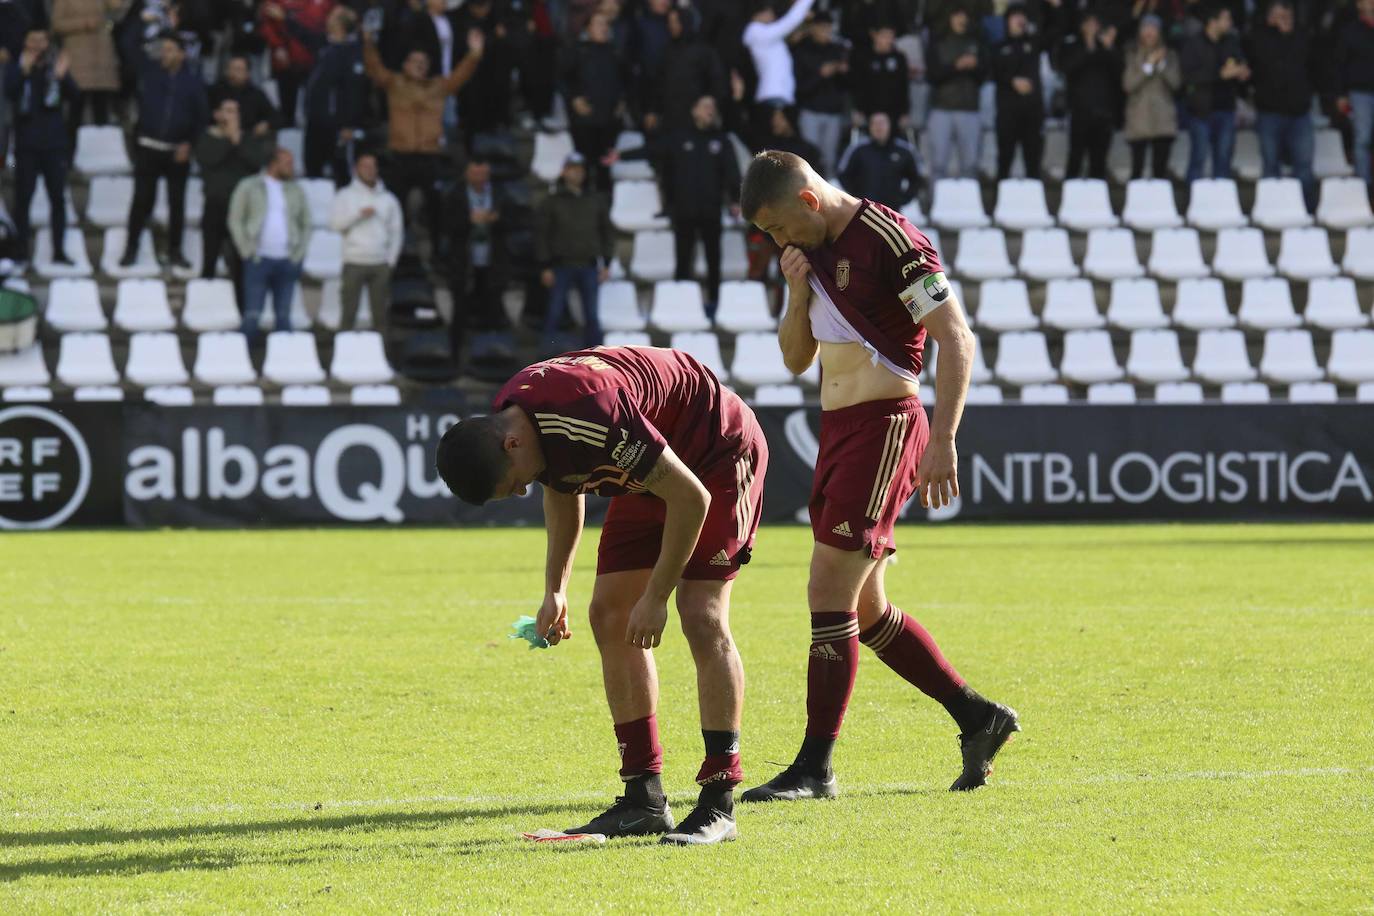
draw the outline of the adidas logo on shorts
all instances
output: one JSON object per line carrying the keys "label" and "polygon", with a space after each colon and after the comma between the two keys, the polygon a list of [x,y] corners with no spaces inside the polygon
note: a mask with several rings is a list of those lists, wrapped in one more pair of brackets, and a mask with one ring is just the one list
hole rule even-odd
{"label": "adidas logo on shorts", "polygon": [[854,537],[848,521],[844,521],[832,529],[832,533],[835,534],[846,537]]}
{"label": "adidas logo on shorts", "polygon": [[710,566],[732,566],[731,560],[725,551],[722,549],[715,554],[709,562]]}
{"label": "adidas logo on shorts", "polygon": [[810,651],[810,656],[829,661],[843,661],[843,656],[838,652],[828,643],[820,643],[812,647]]}

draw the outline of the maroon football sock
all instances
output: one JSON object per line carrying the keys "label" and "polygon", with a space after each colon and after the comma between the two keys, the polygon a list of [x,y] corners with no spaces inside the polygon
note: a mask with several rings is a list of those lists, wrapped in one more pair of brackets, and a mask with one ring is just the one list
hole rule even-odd
{"label": "maroon football sock", "polygon": [[812,643],[809,654],[807,680],[807,737],[833,740],[838,737],[857,674],[859,629],[856,614],[851,612],[812,612]]}
{"label": "maroon football sock", "polygon": [[625,723],[617,723],[614,727],[622,762],[620,772],[622,780],[628,781],[647,774],[658,774],[662,772],[663,752],[659,740],[656,717],[652,715]]}
{"label": "maroon football sock", "polygon": [[705,746],[705,757],[696,781],[703,787],[726,792],[742,782],[743,776],[739,750],[739,733],[735,731],[703,729],[702,733]]}
{"label": "maroon football sock", "polygon": [[889,604],[877,622],[861,634],[860,640],[875,652],[880,660],[920,690],[943,704],[961,692],[965,682],[943,656],[933,638],[918,621]]}

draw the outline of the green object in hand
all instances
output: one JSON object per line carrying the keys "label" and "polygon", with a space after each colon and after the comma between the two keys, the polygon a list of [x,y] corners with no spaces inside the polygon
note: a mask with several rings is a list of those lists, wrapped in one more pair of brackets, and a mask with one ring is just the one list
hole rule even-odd
{"label": "green object in hand", "polygon": [[520,617],[511,625],[514,632],[507,637],[511,639],[524,639],[529,642],[531,649],[546,649],[550,647],[550,643],[537,631],[535,618],[525,615]]}

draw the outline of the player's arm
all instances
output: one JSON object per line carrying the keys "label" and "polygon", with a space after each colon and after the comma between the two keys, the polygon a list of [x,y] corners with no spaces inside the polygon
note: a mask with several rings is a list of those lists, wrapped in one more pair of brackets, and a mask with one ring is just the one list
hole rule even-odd
{"label": "player's arm", "polygon": [[811,267],[802,251],[794,246],[787,246],[780,259],[780,268],[787,282],[788,302],[779,324],[778,337],[785,365],[796,376],[806,371],[814,361],[818,350],[818,344],[811,331],[810,318],[810,304],[812,292],[807,279]]}
{"label": "player's arm", "polygon": [[669,447],[665,446],[656,463],[643,480],[644,486],[667,504],[660,552],[644,593],[631,611],[626,635],[627,643],[649,650],[659,645],[667,619],[667,603],[695,549],[711,500],[710,492]]}
{"label": "player's arm", "polygon": [[574,558],[584,523],[584,496],[560,493],[545,485],[543,489],[543,502],[547,539],[545,595],[536,622],[537,631],[553,645],[572,635],[567,623],[567,585],[572,571]]}
{"label": "player's arm", "polygon": [[938,343],[935,402],[930,440],[917,469],[917,490],[923,507],[949,505],[959,494],[955,438],[961,419],[972,370],[976,340],[966,321],[961,305],[953,291],[949,290],[944,305],[927,313],[921,320],[929,336]]}

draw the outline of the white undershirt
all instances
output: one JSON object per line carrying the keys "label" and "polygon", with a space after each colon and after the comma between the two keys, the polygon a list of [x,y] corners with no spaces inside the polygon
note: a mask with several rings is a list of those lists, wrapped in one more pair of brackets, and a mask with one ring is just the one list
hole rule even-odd
{"label": "white undershirt", "polygon": [[284,259],[289,257],[289,234],[286,203],[282,183],[271,176],[263,175],[266,192],[266,209],[258,246],[258,257]]}
{"label": "white undershirt", "polygon": [[875,365],[881,365],[900,378],[913,383],[919,383],[918,376],[897,365],[883,355],[848,322],[820,283],[815,279],[814,274],[807,278],[814,293],[809,310],[809,317],[812,335],[818,342],[833,343],[857,343],[870,352],[871,362]]}

